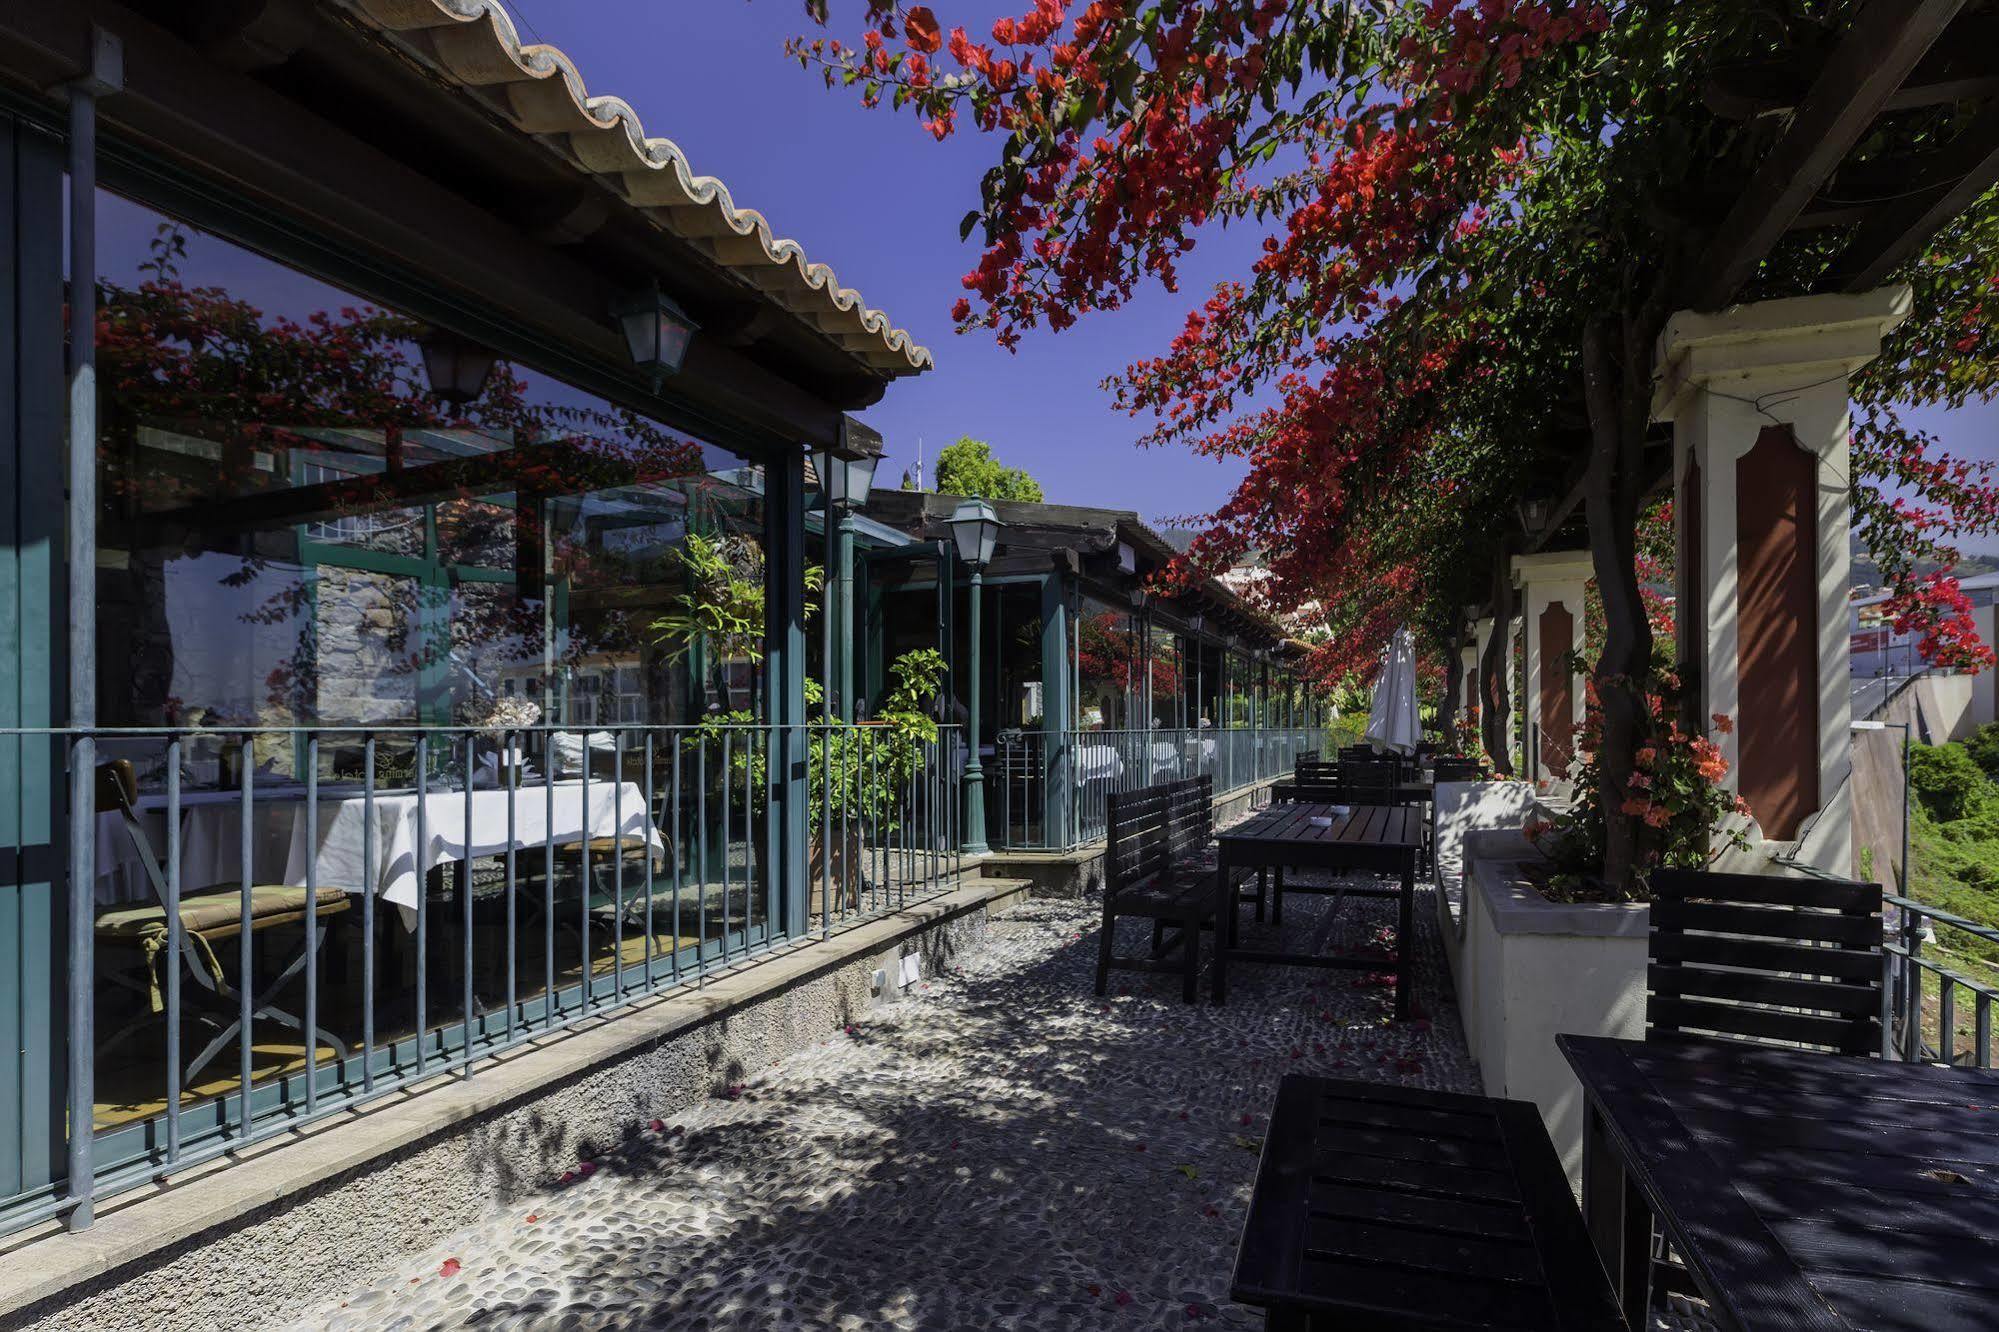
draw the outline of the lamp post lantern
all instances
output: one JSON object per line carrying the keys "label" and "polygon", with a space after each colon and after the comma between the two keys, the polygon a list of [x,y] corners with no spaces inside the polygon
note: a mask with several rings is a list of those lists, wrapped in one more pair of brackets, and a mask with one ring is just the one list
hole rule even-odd
{"label": "lamp post lantern", "polygon": [[993,555],[1000,524],[992,505],[981,499],[967,499],[959,504],[949,520],[958,554],[971,571],[968,624],[969,666],[967,689],[967,763],[963,778],[963,850],[976,854],[987,851],[984,821],[982,768],[980,761],[981,645],[982,571]]}

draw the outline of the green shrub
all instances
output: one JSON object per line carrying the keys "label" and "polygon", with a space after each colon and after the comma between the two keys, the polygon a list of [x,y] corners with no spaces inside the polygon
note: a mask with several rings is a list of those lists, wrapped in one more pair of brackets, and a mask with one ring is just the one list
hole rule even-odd
{"label": "green shrub", "polygon": [[1961,744],[1974,763],[1990,778],[1999,780],[1999,722],[1991,722],[1980,727]]}
{"label": "green shrub", "polygon": [[1992,801],[1993,788],[1990,779],[1959,743],[1947,743],[1942,745],[1917,747],[1910,753],[1910,780],[1915,796],[1933,820],[1951,822],[1984,812]]}

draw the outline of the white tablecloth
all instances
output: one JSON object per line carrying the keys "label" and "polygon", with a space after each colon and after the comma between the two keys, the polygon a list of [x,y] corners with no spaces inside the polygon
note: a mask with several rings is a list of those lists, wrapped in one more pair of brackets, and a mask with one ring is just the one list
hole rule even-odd
{"label": "white tablecloth", "polygon": [[[421,875],[435,866],[467,858],[467,800],[463,791],[432,791],[423,800],[425,826],[420,858],[417,844],[418,798],[414,793],[377,794],[373,803],[374,861],[364,860],[368,802],[350,788],[320,793],[317,832],[308,829],[303,796],[294,789],[257,799],[253,827],[253,878],[262,883],[305,884],[310,857],[317,850],[317,883],[357,892],[370,889],[385,901],[414,912]],[[664,841],[648,814],[642,789],[632,782],[591,781],[586,811],[581,781],[554,783],[552,819],[548,789],[539,783],[522,787],[515,798],[512,845],[517,850],[601,837],[644,837],[657,854],[664,854]],[[184,796],[182,816],[182,888],[187,893],[241,882],[239,797],[233,792],[199,792]],[[153,889],[120,814],[99,815],[96,898],[100,906],[154,901]],[[495,788],[472,791],[470,857],[500,855],[508,848],[508,791]],[[157,858],[166,856],[164,800],[150,796],[140,801],[138,811]]]}
{"label": "white tablecloth", "polygon": [[1123,774],[1122,761],[1115,747],[1111,744],[1082,742],[1077,744],[1075,752],[1077,779],[1082,780],[1115,779]]}
{"label": "white tablecloth", "polygon": [[[302,885],[309,856],[317,849],[317,883],[350,888],[366,884],[384,900],[413,911],[419,897],[421,875],[439,864],[502,854],[511,846],[517,850],[614,835],[645,839],[656,854],[664,855],[664,841],[648,814],[643,791],[636,783],[590,782],[587,810],[582,782],[554,783],[551,818],[549,788],[534,784],[511,794],[503,789],[473,790],[470,799],[470,834],[468,846],[466,793],[459,791],[428,794],[423,801],[424,842],[417,846],[418,798],[413,794],[377,796],[373,806],[375,835],[373,864],[364,861],[366,802],[356,797],[320,802],[317,836],[309,835],[302,805],[296,805],[284,882]],[[508,839],[508,800],[514,800],[513,837]]]}

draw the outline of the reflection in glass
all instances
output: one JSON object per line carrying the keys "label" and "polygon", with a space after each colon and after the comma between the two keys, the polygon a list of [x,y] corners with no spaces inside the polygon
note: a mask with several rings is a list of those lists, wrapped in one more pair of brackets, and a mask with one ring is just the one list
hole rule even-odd
{"label": "reflection in glass", "polygon": [[[573,813],[519,855],[511,878],[497,856],[474,855],[429,868],[406,910],[378,904],[373,938],[361,938],[361,896],[384,891],[357,852],[337,883],[327,947],[317,954],[319,1023],[359,1050],[364,953],[373,950],[376,1056],[404,1065],[419,1040],[436,1051],[469,1019],[505,1011],[508,993],[538,1013],[611,991],[622,973],[698,947],[739,950],[770,925],[765,812],[763,472],[738,457],[519,365],[497,362],[476,396],[433,394],[419,346],[426,325],[108,194],[100,205],[98,673],[105,726],[187,728],[178,773],[189,799],[181,868],[189,895],[241,877],[237,790],[246,759],[254,782],[252,878],[293,888],[361,816],[363,775],[372,770],[375,800],[423,808],[427,828],[507,816],[506,785],[560,793]],[[100,1124],[142,1121],[167,1104],[162,1034],[148,1030],[102,1057]],[[131,957],[106,955],[99,1003],[103,1031],[136,1030],[151,1018]],[[330,1044],[307,1050],[297,1029],[259,1023],[253,1035],[252,1082],[336,1059]],[[166,741],[125,740],[157,848],[165,848]],[[237,1051],[227,1051],[177,1094],[185,1104],[224,1099],[240,1079]],[[125,865],[98,885],[103,909],[157,905],[146,878]],[[294,923],[251,940],[257,966],[297,950],[302,931]],[[303,1011],[302,975],[272,997],[287,1012]],[[320,830],[307,828],[306,778],[316,777]],[[503,728],[558,727],[502,749]],[[226,975],[237,967],[234,943],[216,953]],[[413,998],[418,973],[427,979],[425,1010]]]}

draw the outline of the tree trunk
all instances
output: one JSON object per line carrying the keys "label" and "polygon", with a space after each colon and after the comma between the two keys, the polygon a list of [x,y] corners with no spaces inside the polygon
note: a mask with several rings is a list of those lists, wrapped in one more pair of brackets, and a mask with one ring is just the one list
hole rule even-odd
{"label": "tree trunk", "polygon": [[1636,525],[1645,494],[1643,452],[1650,408],[1649,354],[1652,338],[1644,317],[1625,321],[1621,348],[1612,346],[1617,331],[1607,315],[1592,322],[1585,335],[1583,357],[1592,446],[1584,481],[1584,498],[1594,573],[1605,613],[1605,637],[1594,675],[1601,719],[1598,762],[1600,807],[1605,821],[1605,882],[1630,896],[1640,864],[1640,820],[1621,811],[1631,779],[1645,704],[1643,690],[1649,674],[1653,635],[1640,598],[1635,566]]}
{"label": "tree trunk", "polygon": [[1462,654],[1466,633],[1465,627],[1461,624],[1450,641],[1445,663],[1445,681],[1443,697],[1438,708],[1438,725],[1443,736],[1441,752],[1454,752],[1456,715],[1463,684]]}
{"label": "tree trunk", "polygon": [[1513,587],[1510,567],[1511,547],[1501,545],[1495,570],[1492,603],[1494,628],[1480,663],[1481,732],[1487,753],[1499,777],[1513,776],[1508,739],[1508,724],[1511,700],[1506,675],[1511,661],[1513,604]]}

